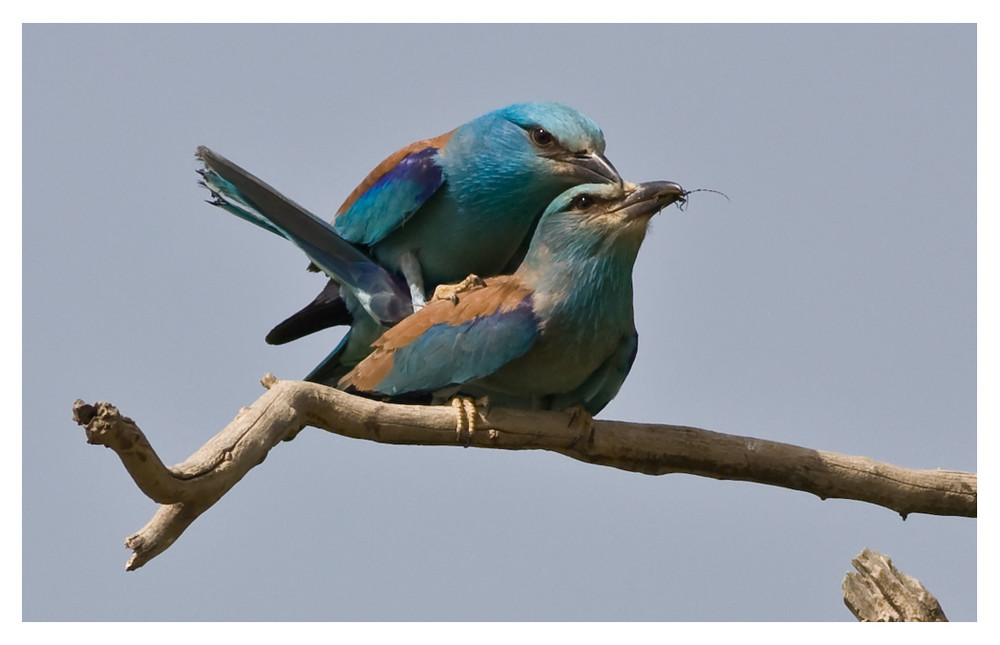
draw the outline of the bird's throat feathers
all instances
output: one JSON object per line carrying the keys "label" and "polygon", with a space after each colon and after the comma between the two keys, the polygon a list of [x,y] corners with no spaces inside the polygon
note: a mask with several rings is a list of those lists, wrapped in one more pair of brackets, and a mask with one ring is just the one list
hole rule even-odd
{"label": "bird's throat feathers", "polygon": [[595,323],[609,319],[629,319],[632,306],[632,272],[645,229],[644,225],[615,236],[578,236],[562,244],[548,244],[538,238],[534,241],[528,255],[515,275],[533,290],[535,310],[542,319],[554,319],[566,315],[579,319],[592,319]]}
{"label": "bird's throat feathers", "polygon": [[569,213],[555,213],[543,217],[517,274],[523,274],[526,283],[537,289],[546,282],[583,281],[594,286],[609,281],[619,284],[624,276],[630,284],[632,269],[649,224],[650,217],[638,217],[627,220],[610,215],[589,218]]}

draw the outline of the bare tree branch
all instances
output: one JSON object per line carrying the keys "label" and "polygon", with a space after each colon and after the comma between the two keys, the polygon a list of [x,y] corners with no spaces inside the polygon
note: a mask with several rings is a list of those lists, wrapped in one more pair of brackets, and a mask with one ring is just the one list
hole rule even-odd
{"label": "bare tree branch", "polygon": [[860,622],[948,622],[938,601],[918,580],[899,571],[886,555],[866,549],[851,561],[858,573],[850,572],[846,575],[842,585],[843,601]]}
{"label": "bare tree branch", "polygon": [[513,450],[546,449],[583,461],[652,475],[684,473],[720,479],[749,481],[810,492],[820,497],[853,499],[883,506],[902,514],[921,513],[975,517],[977,512],[977,474],[937,470],[912,470],[865,458],[808,449],[788,444],[719,433],[685,426],[598,421],[581,412],[539,412],[496,408],[477,411],[471,423],[457,422],[455,407],[386,404],[354,396],[321,385],[296,381],[278,381],[268,374],[262,382],[269,390],[187,460],[170,468],[165,467],[135,423],[108,403],[87,404],[78,400],[74,406],[74,419],[86,429],[88,441],[114,449],[142,492],[162,506],[147,525],[125,542],[134,552],[126,568],[135,570],[170,546],[189,525],[265,458],[270,448],[309,425],[345,436],[392,444],[472,446]]}

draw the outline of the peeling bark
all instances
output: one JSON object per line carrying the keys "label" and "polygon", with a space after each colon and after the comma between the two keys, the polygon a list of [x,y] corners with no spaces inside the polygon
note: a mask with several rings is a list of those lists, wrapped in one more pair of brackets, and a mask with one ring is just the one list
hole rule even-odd
{"label": "peeling bark", "polygon": [[866,549],[851,561],[858,573],[850,572],[846,575],[842,585],[843,601],[860,622],[948,622],[938,601],[918,580],[899,571],[886,555]]}

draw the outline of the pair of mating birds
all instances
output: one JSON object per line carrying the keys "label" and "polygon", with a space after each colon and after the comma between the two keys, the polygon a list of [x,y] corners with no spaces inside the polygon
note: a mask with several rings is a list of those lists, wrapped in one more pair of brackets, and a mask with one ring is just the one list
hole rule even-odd
{"label": "pair of mating birds", "polygon": [[487,397],[492,405],[558,410],[579,407],[595,415],[617,394],[635,358],[638,339],[633,317],[632,269],[651,216],[673,202],[683,203],[686,193],[676,182],[625,183],[604,155],[604,135],[593,121],[572,108],[556,103],[520,103],[493,111],[440,136],[416,142],[387,157],[351,193],[329,225],[208,148],[198,148],[203,184],[214,194],[211,203],[295,243],[330,280],[314,301],[271,331],[266,341],[277,345],[331,326],[351,325],[340,345],[305,378],[388,401],[431,402]]}

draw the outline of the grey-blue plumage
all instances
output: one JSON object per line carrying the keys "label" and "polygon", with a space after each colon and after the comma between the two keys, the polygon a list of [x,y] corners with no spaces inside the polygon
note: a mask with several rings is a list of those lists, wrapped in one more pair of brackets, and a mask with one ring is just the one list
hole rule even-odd
{"label": "grey-blue plumage", "polygon": [[[315,300],[271,331],[266,340],[277,345],[335,324],[352,324],[348,337],[306,378],[323,382],[339,375],[369,352],[369,345],[387,325],[385,309],[409,311],[410,299],[419,306],[435,286],[459,281],[472,272],[486,277],[514,270],[524,255],[538,217],[552,199],[571,186],[595,182],[622,183],[618,173],[604,155],[605,143],[602,131],[593,121],[570,107],[556,103],[518,103],[484,115],[448,133],[412,144],[389,156],[370,173],[339,208],[332,225],[323,230],[312,226],[305,242],[295,241],[288,218],[299,219],[303,209],[284,209],[278,199],[274,210],[247,196],[244,185],[253,176],[232,164],[226,168],[207,166],[220,180],[213,186],[219,206],[305,247],[337,247],[335,235],[384,269],[411,297],[405,298],[377,272],[365,272],[359,285],[339,267],[340,253],[321,262],[311,255],[314,264],[332,279]],[[385,295],[379,311],[373,311],[372,298]],[[322,244],[313,235],[330,238]],[[358,321],[362,313],[373,320]]]}
{"label": "grey-blue plumage", "polygon": [[644,184],[598,184],[573,187],[556,198],[543,214],[524,260],[514,274],[487,279],[484,286],[459,293],[456,298],[435,300],[385,333],[375,342],[375,351],[337,382],[342,389],[390,400],[426,400],[439,402],[457,394],[472,397],[488,396],[493,405],[561,409],[579,405],[594,415],[617,394],[634,360],[638,343],[633,312],[632,270],[651,215],[673,202],[684,201],[685,191],[673,182],[651,182]]}

